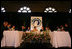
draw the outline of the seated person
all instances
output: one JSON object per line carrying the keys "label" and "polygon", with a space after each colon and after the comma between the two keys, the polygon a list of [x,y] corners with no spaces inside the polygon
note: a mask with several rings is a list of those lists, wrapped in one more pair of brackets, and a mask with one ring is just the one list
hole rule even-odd
{"label": "seated person", "polygon": [[52,31],[48,28],[50,27],[47,28],[46,26],[45,31],[47,35]]}
{"label": "seated person", "polygon": [[65,24],[64,29],[65,31],[69,31],[69,27],[68,24]]}
{"label": "seated person", "polygon": [[12,26],[11,30],[15,30],[15,26]]}
{"label": "seated person", "polygon": [[48,28],[46,26],[45,31],[48,31]]}
{"label": "seated person", "polygon": [[30,31],[30,27],[27,27],[29,28],[25,31]]}
{"label": "seated person", "polygon": [[22,26],[22,31],[24,31],[25,33],[26,30],[24,26]]}
{"label": "seated person", "polygon": [[2,29],[4,30],[8,30],[7,26],[8,24],[8,22],[6,20],[3,24]]}
{"label": "seated person", "polygon": [[8,24],[7,26],[8,30],[11,30],[11,24]]}
{"label": "seated person", "polygon": [[25,31],[28,33],[30,33],[30,27],[27,27],[29,28]]}
{"label": "seated person", "polygon": [[44,30],[43,26],[40,31],[41,32],[45,31]]}
{"label": "seated person", "polygon": [[64,28],[62,24],[60,27],[61,31],[64,31]]}
{"label": "seated person", "polygon": [[57,25],[57,31],[60,31],[60,29]]}
{"label": "seated person", "polygon": [[4,30],[8,30],[7,26],[8,24],[7,20],[6,22],[5,20],[2,25],[0,30],[1,32],[0,36],[2,41],[3,36],[3,32]]}
{"label": "seated person", "polygon": [[48,32],[51,32],[50,28],[48,26]]}
{"label": "seated person", "polygon": [[48,29],[46,26],[45,30],[46,32],[50,32],[51,31],[48,26]]}

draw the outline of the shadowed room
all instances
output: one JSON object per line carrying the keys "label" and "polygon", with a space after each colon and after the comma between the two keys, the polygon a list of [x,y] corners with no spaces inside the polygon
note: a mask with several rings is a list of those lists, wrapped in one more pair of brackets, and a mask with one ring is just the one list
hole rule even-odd
{"label": "shadowed room", "polygon": [[[71,27],[72,29],[71,22],[72,24],[71,20],[72,16],[71,15],[71,1],[1,1],[1,47],[4,48],[13,48],[11,47],[18,48],[71,48]],[[59,43],[57,44],[57,46],[55,42]]]}

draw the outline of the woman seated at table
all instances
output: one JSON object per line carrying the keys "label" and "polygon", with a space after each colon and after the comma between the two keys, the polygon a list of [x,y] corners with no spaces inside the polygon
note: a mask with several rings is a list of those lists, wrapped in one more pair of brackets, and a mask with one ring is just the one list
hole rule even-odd
{"label": "woman seated at table", "polygon": [[11,24],[8,24],[7,26],[8,30],[11,30]]}
{"label": "woman seated at table", "polygon": [[64,28],[62,24],[60,27],[61,32],[62,31],[64,31]]}
{"label": "woman seated at table", "polygon": [[4,31],[4,30],[8,30],[8,26],[7,28],[8,24],[8,23],[9,22],[5,21],[4,22],[1,29]]}
{"label": "woman seated at table", "polygon": [[7,26],[8,24],[7,20],[6,22],[5,20],[2,25],[0,30],[1,32],[0,31],[1,35],[0,33],[1,41],[3,37],[3,31],[8,30]]}
{"label": "woman seated at table", "polygon": [[40,30],[40,34],[43,34],[44,30],[44,29],[43,25]]}
{"label": "woman seated at table", "polygon": [[48,26],[47,28],[46,26],[45,30],[46,34],[50,34],[48,33],[51,32],[51,31]]}
{"label": "woman seated at table", "polygon": [[21,26],[22,31],[25,32],[26,32],[26,28],[23,26]]}
{"label": "woman seated at table", "polygon": [[30,33],[30,27],[28,27],[28,30],[27,28],[26,33]]}
{"label": "woman seated at table", "polygon": [[12,26],[11,30],[13,30],[11,31],[15,30],[15,26]]}
{"label": "woman seated at table", "polygon": [[61,30],[57,25],[57,31],[60,31]]}
{"label": "woman seated at table", "polygon": [[42,29],[41,27],[40,32],[43,32],[44,31],[44,27],[42,25]]}

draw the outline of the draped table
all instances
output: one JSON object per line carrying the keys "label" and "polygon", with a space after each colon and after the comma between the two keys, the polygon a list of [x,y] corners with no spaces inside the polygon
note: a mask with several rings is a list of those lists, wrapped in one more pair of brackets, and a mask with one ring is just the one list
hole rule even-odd
{"label": "draped table", "polygon": [[11,46],[16,47],[20,46],[21,40],[22,42],[22,38],[23,32],[21,31],[4,31],[3,34],[3,38],[1,42],[1,47],[7,46]]}
{"label": "draped table", "polygon": [[61,31],[52,31],[54,32],[50,32],[49,34],[51,38],[51,41],[50,41],[53,47],[57,48],[60,47],[70,47],[71,49],[71,38],[69,34],[69,32]]}

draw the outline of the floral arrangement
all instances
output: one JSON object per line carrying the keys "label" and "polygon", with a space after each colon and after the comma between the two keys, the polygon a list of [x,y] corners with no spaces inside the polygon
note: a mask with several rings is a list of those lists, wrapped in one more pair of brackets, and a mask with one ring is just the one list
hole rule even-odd
{"label": "floral arrangement", "polygon": [[23,38],[21,38],[25,41],[23,42],[31,42],[29,41],[37,43],[36,42],[40,43],[38,42],[44,42],[42,41],[47,42],[51,41],[50,40],[50,38],[49,34],[46,34],[46,32],[43,32],[43,34],[35,34],[31,32],[29,33],[24,33]]}

